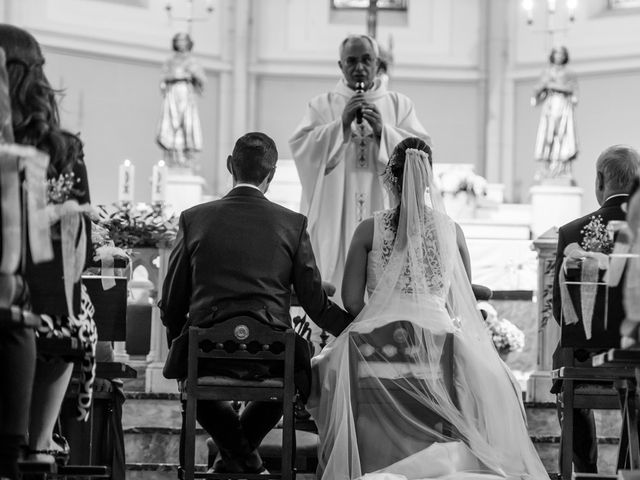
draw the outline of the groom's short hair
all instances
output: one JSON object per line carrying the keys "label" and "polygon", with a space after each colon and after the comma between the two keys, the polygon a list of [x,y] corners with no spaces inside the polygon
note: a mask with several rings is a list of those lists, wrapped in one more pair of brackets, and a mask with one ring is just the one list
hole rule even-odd
{"label": "groom's short hair", "polygon": [[239,138],[236,142],[231,156],[231,160],[237,180],[241,182],[246,182],[260,184],[269,174],[275,167],[278,156],[277,149],[274,141],[268,136],[261,132],[250,132]]}

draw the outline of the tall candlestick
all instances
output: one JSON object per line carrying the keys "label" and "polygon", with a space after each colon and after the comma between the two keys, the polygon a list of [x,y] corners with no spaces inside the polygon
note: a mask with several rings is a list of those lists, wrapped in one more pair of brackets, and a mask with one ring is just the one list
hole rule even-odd
{"label": "tall candlestick", "polygon": [[118,201],[122,203],[132,203],[134,199],[134,188],[135,166],[127,159],[119,166],[119,180]]}
{"label": "tall candlestick", "polygon": [[164,203],[166,199],[167,177],[168,169],[164,161],[161,160],[153,166],[152,177],[152,186],[151,199],[152,203]]}

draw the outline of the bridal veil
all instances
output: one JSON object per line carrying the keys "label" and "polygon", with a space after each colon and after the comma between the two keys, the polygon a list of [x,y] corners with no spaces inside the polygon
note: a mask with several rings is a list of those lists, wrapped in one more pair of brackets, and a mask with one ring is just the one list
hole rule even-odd
{"label": "bridal veil", "polygon": [[376,480],[451,478],[549,478],[529,438],[519,385],[496,352],[476,305],[470,282],[457,247],[455,223],[446,215],[440,194],[435,184],[427,152],[408,148],[401,176],[388,174],[395,160],[392,156],[386,175],[390,193],[400,193],[391,228],[381,231],[386,236],[381,258],[368,260],[382,264],[375,285],[370,285],[366,306],[349,327],[312,360],[315,389],[307,406],[318,426],[321,444],[319,450],[319,478],[335,480],[357,479]]}

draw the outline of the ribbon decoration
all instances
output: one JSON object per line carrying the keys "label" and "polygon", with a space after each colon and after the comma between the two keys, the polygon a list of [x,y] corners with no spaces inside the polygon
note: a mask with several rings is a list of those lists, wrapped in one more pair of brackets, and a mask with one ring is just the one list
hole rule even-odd
{"label": "ribbon decoration", "polygon": [[69,315],[73,315],[73,291],[75,283],[80,280],[85,265],[87,238],[85,229],[82,220],[82,214],[92,212],[91,204],[80,204],[75,200],[68,200],[61,204],[52,204],[45,207],[50,225],[60,222],[62,255],[65,296]]}
{"label": "ribbon decoration", "polygon": [[609,268],[606,273],[603,280],[610,287],[617,287],[620,281],[627,263],[627,258],[631,248],[632,238],[631,232],[628,226],[626,226],[619,230],[610,259],[610,263]]}
{"label": "ribbon decoration", "polygon": [[580,281],[580,297],[582,320],[586,339],[591,339],[592,335],[592,327],[593,313],[597,294],[599,269],[605,270],[608,266],[608,256],[600,252],[588,252],[584,250],[576,243],[571,243],[565,248],[564,253],[565,257],[560,272],[560,286],[562,313],[565,323],[569,325],[578,323],[579,320],[572,302],[569,292],[566,280],[566,269],[569,263],[575,263],[576,260],[582,260],[581,276]]}
{"label": "ribbon decoration", "polygon": [[29,151],[29,157],[22,156],[23,167],[25,172],[25,187],[28,192],[27,196],[29,241],[31,256],[34,263],[40,263],[52,260],[54,256],[46,210],[47,204],[47,194],[46,173],[50,156],[31,147],[20,147]]}
{"label": "ribbon decoration", "polygon": [[102,277],[101,281],[103,290],[108,290],[116,285],[115,279],[114,261],[114,257],[125,257],[128,261],[128,265],[131,265],[131,260],[124,250],[120,248],[108,245],[104,245],[97,248],[95,253],[94,260],[101,260],[101,272]]}
{"label": "ribbon decoration", "polygon": [[2,237],[1,241],[2,247],[0,263],[0,274],[13,275],[19,268],[22,250],[22,211],[20,197],[19,158],[7,151],[6,145],[0,145],[0,190],[1,196],[0,201],[2,222],[1,227]]}
{"label": "ribbon decoration", "polygon": [[53,252],[50,235],[49,226],[46,215],[46,171],[49,161],[49,156],[33,147],[14,144],[0,144],[0,177],[2,192],[2,259],[0,259],[0,273],[11,274],[15,273],[19,267],[23,252],[22,245],[24,219],[20,191],[21,186],[20,173],[24,172],[25,178],[22,201],[26,203],[28,209],[27,222],[30,249],[33,262],[40,263],[53,260]]}

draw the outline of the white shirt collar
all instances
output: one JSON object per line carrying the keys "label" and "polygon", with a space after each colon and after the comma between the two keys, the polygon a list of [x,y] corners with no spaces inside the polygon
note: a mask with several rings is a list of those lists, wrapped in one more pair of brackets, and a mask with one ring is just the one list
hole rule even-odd
{"label": "white shirt collar", "polygon": [[611,199],[618,197],[619,197],[623,196],[628,197],[628,194],[621,193],[623,194],[615,194],[608,197],[607,197],[603,203],[605,203]]}
{"label": "white shirt collar", "polygon": [[255,189],[261,192],[262,194],[262,190],[257,186],[252,184],[246,183],[238,183],[232,188],[234,189],[240,187],[247,187]]}

